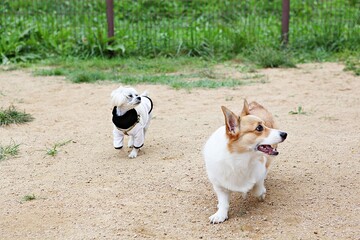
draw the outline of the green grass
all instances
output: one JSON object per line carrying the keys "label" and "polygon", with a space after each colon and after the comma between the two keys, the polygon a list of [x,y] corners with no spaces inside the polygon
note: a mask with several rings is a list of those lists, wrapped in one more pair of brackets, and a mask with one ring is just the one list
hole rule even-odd
{"label": "green grass", "polygon": [[[63,75],[70,81],[77,83],[90,83],[98,81],[110,81],[120,83],[124,85],[145,84],[157,84],[168,85],[176,89],[184,88],[188,89],[197,88],[206,88],[233,87],[247,84],[268,82],[263,74],[257,74],[255,70],[247,71],[240,77],[234,78],[230,78],[223,72],[219,72],[216,68],[216,62],[205,60],[198,58],[188,58],[184,57],[174,58],[166,58],[160,57],[155,59],[118,59],[116,62],[115,59],[102,59],[80,60],[60,60],[56,62],[48,61],[44,61],[45,68],[38,64],[35,65],[34,75],[39,76],[48,76]],[[250,65],[247,69],[254,69]]]}
{"label": "green grass", "polygon": [[152,59],[139,57],[123,58],[115,58],[111,59],[95,57],[87,60],[72,57],[60,58],[53,58],[44,60],[38,63],[43,65],[52,67],[55,69],[48,69],[38,70],[38,75],[64,75],[71,71],[71,72],[78,71],[86,71],[99,70],[105,72],[116,72],[120,74],[131,72],[133,74],[143,74],[141,73],[152,74],[169,73],[181,70],[193,70],[199,68],[203,68],[214,65],[215,62],[209,61],[199,58],[191,58],[185,57],[169,58],[160,56]]}
{"label": "green grass", "polygon": [[66,76],[67,79],[75,83],[89,83],[104,80],[116,81],[130,74],[135,76],[142,75],[155,75],[171,73],[181,71],[193,71],[198,68],[204,69],[215,64],[212,62],[197,58],[189,58],[183,57],[172,59],[161,57],[155,59],[139,58],[115,59],[94,58],[87,60],[81,60],[73,58],[43,61],[42,65],[53,67],[44,69],[36,65],[36,70],[34,71],[34,75],[39,76],[57,76],[61,75]]}
{"label": "green grass", "polygon": [[[197,79],[198,75],[191,74],[189,75],[184,74],[180,75],[175,75],[167,76],[169,75],[146,76],[124,76],[120,77],[118,81],[123,84],[129,85],[142,84],[157,84],[168,85],[176,89],[182,89],[203,88],[209,88],[230,87],[234,87],[254,83],[257,81],[247,80],[247,81],[239,79],[224,79],[224,80],[204,78],[198,78]],[[259,80],[258,82],[263,82]]]}
{"label": "green grass", "polygon": [[17,144],[13,142],[11,144],[3,146],[0,145],[0,161],[7,159],[5,158],[16,156],[19,152],[19,148],[20,144]]}
{"label": "green grass", "polygon": [[[240,55],[250,58],[254,58],[259,65],[273,67],[291,65],[288,57],[283,57],[279,54],[281,25],[281,0],[265,1],[202,0],[186,1],[182,0],[166,1],[142,0],[136,1],[130,0],[114,1],[116,30],[114,39],[107,38],[105,1],[95,0],[80,1],[73,0],[63,1],[55,4],[51,1],[39,0],[35,1],[15,0],[4,0],[0,7],[0,58],[5,65],[11,62],[28,62],[55,57],[74,57],[85,59],[96,57],[144,57],[148,58],[161,57],[177,57],[181,56],[200,57],[204,59],[230,59]],[[331,58],[335,54],[347,51],[355,53],[360,51],[360,2],[355,0],[343,0],[321,1],[304,0],[291,2],[291,15],[288,50],[292,52],[294,57],[301,56],[303,60]],[[87,81],[95,77],[79,77],[79,81]],[[258,55],[264,50],[265,56]],[[270,53],[276,51],[275,57]]]}
{"label": "green grass", "polygon": [[36,196],[33,194],[29,195],[25,195],[22,199],[22,202],[24,202],[36,200]]}
{"label": "green grass", "polygon": [[247,58],[251,60],[250,61],[254,63],[258,66],[262,68],[268,68],[289,67],[296,67],[295,62],[289,51],[290,50],[284,50],[271,48],[261,47],[258,46],[253,49],[246,55],[250,56]]}
{"label": "green grass", "polygon": [[111,80],[115,78],[116,77],[113,73],[104,72],[100,70],[74,70],[62,68],[55,68],[51,69],[37,69],[34,71],[34,75],[37,76],[65,76],[70,80],[75,83],[92,83],[101,80]]}
{"label": "green grass", "polygon": [[63,76],[68,74],[68,71],[64,70],[66,69],[58,68],[53,68],[51,69],[37,69],[34,71],[34,75],[37,76]]}
{"label": "green grass", "polygon": [[231,79],[219,81],[217,81],[209,79],[200,79],[202,80],[194,81],[174,81],[169,84],[171,86],[176,89],[182,89],[203,88],[207,88],[212,89],[222,87],[234,87],[249,84],[250,82],[247,83],[243,81]]}
{"label": "green grass", "polygon": [[58,153],[59,149],[58,151],[58,148],[63,146],[71,142],[73,140],[68,140],[68,141],[57,143],[54,144],[51,148],[47,148],[46,150],[46,154],[50,156],[55,157]]}
{"label": "green grass", "polygon": [[24,112],[18,111],[13,105],[6,109],[0,109],[0,125],[20,124],[32,121],[34,118],[29,114]]}
{"label": "green grass", "polygon": [[[182,0],[166,1],[142,0],[126,0],[114,2],[116,30],[114,39],[107,38],[105,1],[95,0],[78,1],[74,0],[63,1],[53,5],[53,1],[38,0],[5,0],[0,6],[0,61],[7,66],[26,67],[35,62],[52,68],[38,69],[33,74],[43,76],[63,76],[75,83],[89,83],[106,80],[131,83],[135,82],[167,84],[174,87],[204,87],[231,86],[239,84],[217,76],[212,67],[216,63],[235,58],[250,68],[241,71],[251,71],[255,68],[294,67],[299,63],[315,61],[342,61],[346,63],[346,69],[359,75],[360,29],[360,2],[355,0],[310,1],[291,1],[291,19],[288,45],[283,47],[280,40],[282,0],[264,1],[202,0],[186,1]],[[200,68],[196,81],[181,77],[168,77],[173,73],[196,71]],[[207,83],[203,81],[214,80]]]}
{"label": "green grass", "polygon": [[99,80],[112,80],[115,76],[112,74],[110,74],[102,72],[84,71],[77,71],[79,72],[75,72],[69,75],[70,80],[75,83],[90,83],[95,82]]}
{"label": "green grass", "polygon": [[360,76],[360,53],[359,56],[356,56],[348,58],[345,62],[346,67],[345,68],[344,70],[346,71],[350,71],[354,73],[355,75]]}
{"label": "green grass", "polygon": [[289,111],[289,114],[292,115],[307,115],[307,112],[304,111],[302,107],[303,106],[298,106],[298,108],[294,111]]}

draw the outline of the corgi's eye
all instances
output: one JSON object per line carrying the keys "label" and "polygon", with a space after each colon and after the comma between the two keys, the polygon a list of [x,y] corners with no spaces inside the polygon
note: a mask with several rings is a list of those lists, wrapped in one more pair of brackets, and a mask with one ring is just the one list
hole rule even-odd
{"label": "corgi's eye", "polygon": [[126,97],[131,98],[133,97],[132,94],[131,94]]}
{"label": "corgi's eye", "polygon": [[263,131],[263,126],[262,125],[258,125],[256,128],[256,131],[260,132]]}

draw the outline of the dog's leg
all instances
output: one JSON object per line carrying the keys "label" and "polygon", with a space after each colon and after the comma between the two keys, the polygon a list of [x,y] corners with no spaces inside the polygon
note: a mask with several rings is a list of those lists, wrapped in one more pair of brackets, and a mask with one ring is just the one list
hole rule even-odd
{"label": "dog's leg", "polygon": [[134,142],[134,137],[130,135],[129,138],[128,142],[128,146],[129,148],[133,148]]}
{"label": "dog's leg", "polygon": [[113,145],[115,149],[120,149],[124,146],[123,145],[124,134],[120,131],[114,127],[113,132]]}
{"label": "dog's leg", "polygon": [[216,213],[209,217],[210,223],[214,223],[213,224],[224,222],[228,217],[228,213],[230,197],[230,192],[227,190],[223,188],[218,186],[214,186],[214,189],[216,193],[218,200],[218,206],[217,204],[218,209]]}
{"label": "dog's leg", "polygon": [[133,158],[137,157],[138,152],[141,147],[143,146],[144,142],[144,129],[140,129],[133,137],[133,148],[129,155],[129,158]]}
{"label": "dog's leg", "polygon": [[255,184],[253,189],[253,193],[259,200],[260,201],[264,201],[266,194],[266,189],[264,185],[264,182],[265,178],[259,181]]}
{"label": "dog's leg", "polygon": [[263,158],[264,160],[259,170],[260,171],[262,172],[262,175],[259,176],[260,178],[255,184],[252,191],[255,197],[256,197],[260,200],[258,201],[264,201],[266,194],[266,189],[264,185],[264,182],[266,178],[267,174],[267,164],[268,158],[264,156]]}
{"label": "dog's leg", "polygon": [[152,117],[151,113],[149,116],[149,119],[145,127],[144,128],[144,137],[145,139],[145,135],[147,131],[147,130],[149,127]]}
{"label": "dog's leg", "polygon": [[128,156],[130,158],[136,158],[139,150],[139,148],[137,148],[133,147],[132,150]]}

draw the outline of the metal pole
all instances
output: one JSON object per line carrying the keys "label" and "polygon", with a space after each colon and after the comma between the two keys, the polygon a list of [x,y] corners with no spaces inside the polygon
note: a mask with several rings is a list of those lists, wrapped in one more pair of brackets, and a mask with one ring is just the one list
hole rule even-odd
{"label": "metal pole", "polygon": [[108,32],[108,36],[109,38],[113,38],[114,36],[114,9],[113,0],[106,0],[106,8],[107,8],[106,12],[107,18]]}
{"label": "metal pole", "polygon": [[283,0],[282,5],[282,28],[281,39],[282,45],[286,46],[288,44],[289,38],[289,29],[290,11],[290,0]]}

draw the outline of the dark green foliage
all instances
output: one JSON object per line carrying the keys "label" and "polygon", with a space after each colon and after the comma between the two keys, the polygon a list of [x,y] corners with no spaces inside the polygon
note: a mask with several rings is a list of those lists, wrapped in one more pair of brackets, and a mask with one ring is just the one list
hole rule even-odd
{"label": "dark green foliage", "polygon": [[350,58],[346,60],[345,65],[346,63],[346,67],[345,70],[348,71],[352,71],[355,75],[360,76],[360,54],[356,55],[358,56],[350,57]]}
{"label": "dark green foliage", "polygon": [[284,50],[271,48],[267,47],[257,47],[252,50],[247,54],[250,56],[249,59],[260,67],[265,68],[290,67],[295,67],[295,64],[289,51],[285,49]]}
{"label": "dark green foliage", "polygon": [[[256,46],[265,46],[271,50],[279,48],[280,42],[282,0],[262,1],[253,0],[247,1],[221,0],[130,0],[114,1],[115,23],[115,39],[107,38],[106,7],[104,0],[88,0],[84,1],[70,0],[66,1],[44,0],[4,0],[0,6],[0,57],[3,63],[36,60],[57,56],[67,57],[72,56],[83,58],[98,56],[103,57],[117,56],[124,57],[134,56],[155,57],[195,56],[208,59],[213,58],[228,59],[240,54],[251,54]],[[360,51],[360,2],[352,0],[346,1],[341,0],[321,1],[303,0],[305,1],[291,1],[290,40],[289,50],[294,51],[297,57],[299,52],[304,56],[317,52],[340,53],[344,51]],[[101,76],[80,76],[77,81],[90,80]]]}

